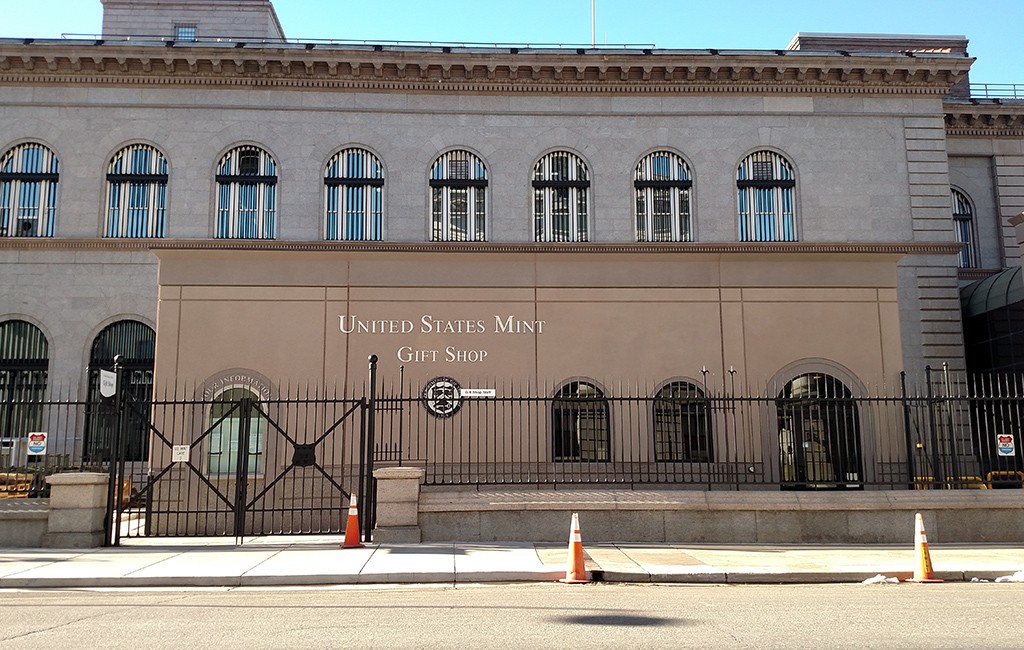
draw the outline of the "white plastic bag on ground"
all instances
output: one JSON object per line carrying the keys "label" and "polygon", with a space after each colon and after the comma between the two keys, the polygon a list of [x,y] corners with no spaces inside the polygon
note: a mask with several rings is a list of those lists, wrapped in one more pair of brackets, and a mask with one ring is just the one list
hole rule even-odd
{"label": "white plastic bag on ground", "polygon": [[1014,582],[1015,583],[1024,583],[1024,570],[1017,572],[1010,576],[1004,576],[996,578],[995,582],[1000,583]]}
{"label": "white plastic bag on ground", "polygon": [[871,578],[865,580],[860,584],[879,584],[894,583],[898,583],[898,579],[894,577],[892,578],[888,578],[881,574],[879,574]]}

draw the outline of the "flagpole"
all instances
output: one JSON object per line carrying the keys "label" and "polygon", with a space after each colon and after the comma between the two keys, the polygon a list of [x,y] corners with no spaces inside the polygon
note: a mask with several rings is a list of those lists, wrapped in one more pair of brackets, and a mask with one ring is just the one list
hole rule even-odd
{"label": "flagpole", "polygon": [[596,0],[591,0],[592,26],[592,47],[596,47],[596,13],[595,6]]}

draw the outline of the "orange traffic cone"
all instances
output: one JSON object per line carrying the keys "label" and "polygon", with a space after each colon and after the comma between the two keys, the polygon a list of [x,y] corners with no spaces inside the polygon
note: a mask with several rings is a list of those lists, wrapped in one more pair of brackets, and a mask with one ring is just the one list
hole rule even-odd
{"label": "orange traffic cone", "polygon": [[935,579],[934,571],[932,565],[928,548],[928,544],[924,527],[922,515],[917,513],[915,519],[915,542],[916,564],[914,577],[907,582],[924,583],[940,583],[944,580]]}
{"label": "orange traffic cone", "polygon": [[344,541],[340,548],[360,548],[365,546],[361,543],[358,510],[356,493],[353,493],[350,498],[350,502],[348,510],[348,515],[346,523]]}
{"label": "orange traffic cone", "polygon": [[588,583],[585,565],[578,513],[572,513],[571,526],[568,548],[568,558],[566,576],[560,582],[573,584]]}

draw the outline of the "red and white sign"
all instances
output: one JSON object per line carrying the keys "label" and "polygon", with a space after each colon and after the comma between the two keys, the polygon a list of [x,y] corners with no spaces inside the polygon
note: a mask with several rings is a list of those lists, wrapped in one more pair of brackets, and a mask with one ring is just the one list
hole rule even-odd
{"label": "red and white sign", "polygon": [[999,456],[1013,456],[1015,453],[1015,442],[1013,434],[996,434],[997,452]]}
{"label": "red and white sign", "polygon": [[28,446],[27,444],[27,455],[45,455],[47,446],[47,432],[30,432],[27,435]]}

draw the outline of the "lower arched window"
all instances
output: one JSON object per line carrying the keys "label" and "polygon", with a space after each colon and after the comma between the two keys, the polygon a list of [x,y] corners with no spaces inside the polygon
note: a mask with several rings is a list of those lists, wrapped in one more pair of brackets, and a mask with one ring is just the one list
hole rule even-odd
{"label": "lower arched window", "polygon": [[139,461],[147,459],[149,428],[146,418],[152,391],[155,344],[155,332],[146,324],[131,320],[122,320],[109,325],[98,334],[92,344],[88,369],[89,391],[88,407],[90,411],[85,424],[85,452],[87,459],[109,460],[117,420],[115,406],[101,399],[99,392],[100,370],[113,370],[115,357],[120,355],[122,367],[122,390],[126,404],[125,412],[123,460]]}
{"label": "lower arched window", "polygon": [[656,461],[671,462],[701,462],[713,460],[712,426],[710,406],[702,391],[694,384],[678,380],[665,386],[657,394],[653,403],[653,414],[655,455]]}
{"label": "lower arched window", "polygon": [[566,384],[558,391],[552,404],[553,456],[556,461],[608,461],[610,457],[610,432],[608,403],[601,389],[594,385],[583,381],[574,381]]}
{"label": "lower arched window", "polygon": [[863,485],[860,425],[857,405],[850,390],[837,378],[821,372],[801,374],[786,384],[776,400],[783,486],[802,489],[829,488],[856,488]]}
{"label": "lower arched window", "polygon": [[28,433],[44,430],[44,405],[40,403],[45,399],[48,374],[48,342],[42,331],[30,323],[20,320],[8,320],[0,324],[0,469],[21,466],[33,461],[41,461],[44,456],[28,456],[27,451]]}
{"label": "lower arched window", "polygon": [[266,421],[259,412],[259,396],[244,385],[225,388],[215,396],[210,406],[208,421],[207,471],[210,475],[235,476],[240,472],[249,476],[263,474]]}

